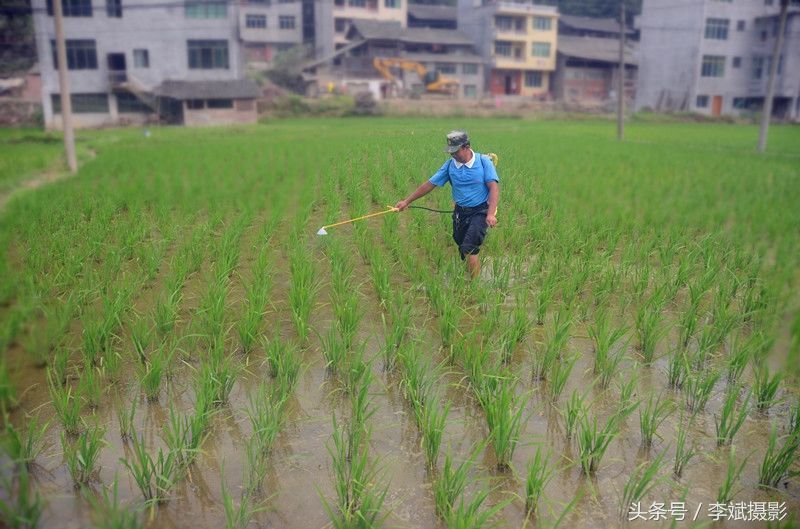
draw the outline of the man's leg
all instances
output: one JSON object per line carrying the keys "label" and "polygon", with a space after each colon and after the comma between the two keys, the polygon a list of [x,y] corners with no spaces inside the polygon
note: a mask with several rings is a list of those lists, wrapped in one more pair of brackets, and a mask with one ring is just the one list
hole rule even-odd
{"label": "man's leg", "polygon": [[472,279],[478,278],[480,274],[480,265],[479,256],[476,254],[472,254],[467,256],[466,255],[467,268]]}

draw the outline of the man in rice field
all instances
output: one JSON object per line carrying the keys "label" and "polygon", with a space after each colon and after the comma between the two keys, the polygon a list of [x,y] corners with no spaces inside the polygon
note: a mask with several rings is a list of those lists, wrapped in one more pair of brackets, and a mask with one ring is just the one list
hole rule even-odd
{"label": "man in rice field", "polygon": [[405,199],[398,202],[395,207],[402,212],[414,201],[424,196],[437,187],[450,183],[455,207],[452,215],[453,223],[453,238],[458,246],[462,261],[466,261],[468,270],[472,278],[478,277],[481,268],[478,255],[488,227],[495,227],[497,223],[496,215],[499,196],[499,179],[493,163],[489,157],[472,151],[467,132],[456,130],[447,134],[447,146],[445,150],[452,158],[444,163],[431,178],[423,183]]}

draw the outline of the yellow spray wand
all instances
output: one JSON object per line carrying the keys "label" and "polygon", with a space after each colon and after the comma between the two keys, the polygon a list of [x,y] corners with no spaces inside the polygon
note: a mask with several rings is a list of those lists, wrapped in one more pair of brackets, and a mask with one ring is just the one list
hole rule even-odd
{"label": "yellow spray wand", "polygon": [[369,214],[328,225],[322,227],[318,230],[317,235],[327,235],[326,228],[330,228],[338,226],[349,223],[351,223],[368,218],[383,215],[387,213],[399,211],[396,207],[390,206],[386,206],[388,209],[384,211]]}

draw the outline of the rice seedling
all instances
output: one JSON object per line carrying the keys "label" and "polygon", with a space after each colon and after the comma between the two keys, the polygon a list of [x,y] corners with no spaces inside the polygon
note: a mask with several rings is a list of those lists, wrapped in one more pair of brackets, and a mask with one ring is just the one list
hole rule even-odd
{"label": "rice seedling", "polygon": [[66,387],[59,384],[57,385],[50,374],[50,370],[48,368],[48,378],[50,398],[56,413],[65,431],[69,435],[76,435],[80,432],[82,425],[80,414],[81,412],[81,405],[79,400],[73,395],[71,387]]}
{"label": "rice seedling", "polygon": [[690,285],[690,290],[691,300],[687,309],[680,315],[679,325],[681,329],[680,338],[680,342],[683,348],[688,347],[690,341],[697,329],[699,321],[699,313],[700,309],[699,305],[702,294],[697,292],[695,285]]}
{"label": "rice seedling", "polygon": [[536,512],[539,500],[547,484],[555,474],[555,469],[547,463],[550,458],[549,454],[545,454],[541,447],[537,447],[537,449],[533,459],[529,460],[527,468],[525,486],[526,512],[529,515]]}
{"label": "rice seedling", "polygon": [[323,505],[334,527],[338,529],[353,527],[374,527],[379,526],[383,518],[380,513],[389,488],[377,489],[375,483],[378,478],[378,471],[368,460],[367,434],[363,438],[360,432],[353,438],[353,430],[343,431],[339,429],[334,414],[332,443],[327,446],[332,459],[332,468],[334,476],[334,488],[337,502],[333,506],[323,497]]}
{"label": "rice seedling", "polygon": [[169,451],[165,452],[159,447],[157,458],[153,459],[146,449],[143,438],[138,436],[134,430],[132,437],[132,453],[125,458],[119,460],[129,471],[147,504],[154,506],[159,503],[163,503],[168,500],[170,491],[178,477],[178,465],[173,454]]}
{"label": "rice seedling", "polygon": [[385,339],[382,351],[384,359],[384,370],[389,371],[393,370],[396,364],[397,354],[409,331],[411,324],[411,309],[412,305],[404,302],[401,296],[393,296],[388,306],[391,324],[387,326],[382,314]]}
{"label": "rice seedling", "polygon": [[445,522],[450,529],[479,529],[486,526],[490,520],[509,504],[511,503],[512,499],[507,499],[482,511],[480,510],[491,491],[482,488],[473,498],[469,503],[465,503],[463,493],[457,507],[452,508],[449,512],[449,516],[445,517]]}
{"label": "rice seedling", "polygon": [[485,413],[491,441],[494,451],[498,470],[506,470],[510,468],[510,462],[519,440],[520,433],[524,424],[523,413],[527,403],[527,397],[517,397],[515,393],[515,382],[505,378],[499,380],[495,386],[485,383],[477,393],[478,400]]}
{"label": "rice seedling", "polygon": [[735,490],[736,484],[738,482],[747,460],[747,456],[742,460],[740,465],[737,466],[735,454],[736,452],[735,447],[731,447],[728,459],[726,478],[718,490],[717,497],[717,502],[723,504],[727,504],[732,501],[734,497],[741,489]]}
{"label": "rice seedling", "polygon": [[517,297],[515,307],[510,315],[501,339],[502,347],[502,358],[505,363],[509,362],[516,346],[524,340],[528,332],[529,323],[527,313],[526,300],[524,294],[520,293]]}
{"label": "rice seedling", "polygon": [[651,364],[655,357],[657,344],[666,333],[668,329],[663,323],[662,311],[665,300],[665,294],[663,288],[660,288],[637,310],[635,326],[639,343],[638,347],[645,365]]}
{"label": "rice seedling", "polygon": [[579,394],[576,388],[572,393],[562,413],[565,420],[565,431],[566,439],[571,440],[579,420],[585,412],[586,408],[584,402],[585,396]]}
{"label": "rice seedling", "polygon": [[[17,403],[16,390],[10,378],[4,354],[3,356],[0,356],[0,408],[5,409],[13,409]],[[48,377],[50,372],[48,368]]]}
{"label": "rice seedling", "polygon": [[543,380],[553,364],[560,356],[569,338],[573,317],[571,308],[567,307],[560,310],[556,313],[552,326],[548,328],[546,335],[546,340],[542,351],[535,355],[533,363],[534,369],[534,378]]}
{"label": "rice seedling", "polygon": [[433,487],[436,513],[442,518],[447,520],[455,506],[456,499],[462,496],[465,490],[470,471],[474,463],[474,459],[483,445],[479,445],[473,451],[468,458],[463,461],[456,468],[454,463],[452,453],[448,450],[445,454],[445,458],[443,468],[433,483]]}
{"label": "rice seedling", "polygon": [[670,401],[662,400],[663,394],[659,394],[657,398],[651,395],[645,407],[639,409],[640,427],[642,445],[646,448],[651,447],[653,438],[656,434],[658,428],[669,416],[673,410],[673,406]]}
{"label": "rice seedling", "polygon": [[247,293],[247,304],[237,326],[242,351],[246,354],[250,352],[256,343],[263,314],[263,310],[266,303],[266,291],[259,290],[255,287],[250,287]]}
{"label": "rice seedling", "polygon": [[440,374],[440,368],[434,368],[428,356],[423,354],[417,345],[409,342],[398,355],[403,371],[401,385],[406,396],[413,406],[424,407]]}
{"label": "rice seedling", "polygon": [[322,347],[323,355],[326,361],[326,366],[329,371],[335,372],[342,368],[346,358],[347,353],[347,349],[344,345],[344,343],[335,327],[331,326],[326,336],[318,335]]}
{"label": "rice seedling", "polygon": [[63,386],[66,382],[69,357],[69,351],[63,346],[57,346],[50,362],[50,373],[56,383]]}
{"label": "rice seedling", "polygon": [[136,406],[137,400],[133,399],[129,410],[124,409],[124,407],[121,403],[117,404],[116,411],[117,420],[119,425],[119,429],[121,440],[126,444],[131,439],[136,411]]}
{"label": "rice seedling", "polygon": [[173,286],[169,291],[167,295],[160,298],[156,303],[153,315],[155,323],[155,329],[161,337],[165,336],[173,330],[179,314],[179,306],[182,299],[181,288],[184,279],[180,279],[180,285]]}
{"label": "rice seedling", "polygon": [[620,514],[623,518],[629,511],[631,505],[641,502],[642,498],[659,482],[657,476],[664,458],[666,451],[662,451],[659,455],[654,458],[651,462],[645,462],[637,466],[633,472],[629,477],[623,489],[620,507]]}
{"label": "rice seedling", "polygon": [[301,245],[297,244],[290,250],[290,261],[291,283],[289,296],[293,319],[301,344],[306,342],[310,329],[309,320],[314,301],[320,286],[315,277],[315,269],[313,261],[308,259],[304,249]]}
{"label": "rice seedling", "polygon": [[378,299],[382,306],[387,306],[391,297],[391,287],[390,280],[391,272],[388,263],[384,254],[375,247],[373,247],[370,254],[370,262],[372,278]]}
{"label": "rice seedling", "polygon": [[729,384],[733,384],[737,383],[751,358],[751,350],[748,342],[742,343],[741,337],[736,337],[732,342],[727,364],[727,380]]}
{"label": "rice seedling", "polygon": [[598,421],[596,416],[589,418],[588,414],[583,414],[580,419],[577,439],[581,469],[584,474],[594,474],[597,470],[601,461],[611,442],[620,432],[620,421],[619,416],[615,415],[609,418],[602,430],[598,426]]}
{"label": "rice seedling", "polygon": [[[593,372],[598,376],[600,387],[604,389],[608,387],[624,356],[624,340],[628,330],[625,326],[611,329],[608,320],[606,310],[600,310],[593,325],[589,326],[588,332],[593,341],[595,357]],[[620,344],[619,350],[614,354],[613,350],[616,344]]]}
{"label": "rice seedling", "polygon": [[719,415],[714,415],[716,435],[716,446],[731,445],[735,435],[741,427],[747,415],[749,405],[752,394],[752,389],[748,391],[741,405],[736,410],[736,402],[739,396],[739,386],[729,386],[723,405]]}
{"label": "rice seedling", "polygon": [[694,443],[687,447],[686,445],[687,435],[687,429],[691,424],[691,419],[687,425],[682,412],[678,425],[678,433],[676,443],[676,449],[673,467],[673,473],[675,477],[680,478],[684,469],[691,459],[695,457],[699,453]]}
{"label": "rice seedling", "polygon": [[126,506],[120,503],[118,488],[118,476],[115,475],[113,484],[110,491],[105,487],[101,489],[101,496],[98,498],[92,493],[85,489],[84,496],[91,505],[93,522],[98,529],[140,529],[145,526],[138,508]]}
{"label": "rice seedling", "polygon": [[[225,513],[226,529],[245,529],[250,523],[253,517],[260,509],[253,506],[251,497],[248,491],[242,493],[238,506],[234,505],[234,502],[226,485],[224,477],[221,477],[221,492],[223,508]],[[221,467],[220,473],[225,469]]]}
{"label": "rice seedling", "polygon": [[244,478],[243,482],[245,491],[249,494],[254,494],[262,490],[263,483],[268,472],[268,452],[262,449],[260,439],[253,434],[247,442],[245,446],[245,461]]}
{"label": "rice seedling", "polygon": [[621,420],[628,416],[636,409],[640,402],[634,398],[638,387],[638,377],[637,372],[634,368],[629,374],[626,382],[621,383],[619,387],[620,391],[620,402],[617,414]]}
{"label": "rice seedling", "polygon": [[773,423],[770,433],[767,450],[765,453],[759,473],[759,486],[776,489],[783,479],[793,473],[792,468],[793,464],[797,461],[798,452],[800,449],[800,432],[794,431],[783,438],[783,444],[780,449],[777,449],[777,443],[778,437],[775,425]]}
{"label": "rice seedling", "polygon": [[555,403],[562,393],[571,372],[579,356],[576,352],[569,357],[561,361],[553,362],[547,375],[547,392],[551,401]]}
{"label": "rice seedling", "polygon": [[437,465],[439,452],[444,431],[450,409],[449,401],[442,406],[438,394],[433,394],[424,407],[420,424],[422,435],[422,442],[425,452],[427,465],[429,469],[435,469]]}
{"label": "rice seedling", "polygon": [[166,368],[171,360],[171,356],[167,351],[166,343],[162,343],[158,350],[149,355],[144,361],[136,363],[136,369],[139,380],[140,386],[146,397],[149,402],[157,402],[159,397],[162,382],[164,378]]}
{"label": "rice seedling", "polygon": [[[0,480],[4,493],[0,498],[0,517],[10,529],[34,529],[38,527],[44,510],[44,501],[39,492],[30,482],[29,470],[23,464],[16,473],[5,469],[0,474]],[[18,483],[14,487],[13,478],[16,474]]]}
{"label": "rice seedling", "polygon": [[87,361],[87,365],[85,365],[77,385],[77,394],[82,397],[85,403],[89,409],[96,409],[102,400],[103,396],[103,387],[100,380],[101,376],[99,370],[90,366]]}
{"label": "rice seedling", "polygon": [[702,411],[705,407],[710,397],[716,383],[720,377],[720,373],[712,369],[706,369],[697,371],[693,370],[687,365],[685,369],[687,373],[683,388],[685,399],[687,409],[695,413]]}
{"label": "rice seedling", "polygon": [[255,394],[250,397],[247,412],[253,431],[253,435],[258,441],[258,447],[266,453],[270,450],[283,424],[286,397],[272,397],[266,384],[262,382]]}
{"label": "rice seedling", "polygon": [[546,275],[536,298],[535,316],[537,325],[543,325],[547,311],[553,301],[558,282],[558,275],[560,272],[556,265],[550,272]]}
{"label": "rice seedling", "polygon": [[688,364],[685,354],[682,349],[675,349],[669,354],[667,364],[666,371],[668,387],[672,389],[682,389],[686,376],[686,368]]}
{"label": "rice seedling", "polygon": [[225,325],[226,300],[229,283],[227,276],[222,276],[211,280],[208,289],[201,300],[200,306],[198,310],[198,322],[200,326],[200,332],[206,336],[210,342],[222,338]]}
{"label": "rice seedling", "polygon": [[97,426],[93,426],[83,431],[74,442],[67,439],[66,433],[62,431],[61,440],[65,460],[76,487],[87,484],[97,470],[96,465],[101,450],[106,443],[103,439],[105,433],[105,429]]}
{"label": "rice seedling", "polygon": [[473,389],[479,388],[482,384],[484,373],[487,369],[491,360],[491,353],[490,348],[485,345],[484,341],[474,334],[471,333],[463,337],[460,343],[459,348],[462,354],[462,359],[463,369]]}
{"label": "rice seedling", "polygon": [[753,366],[753,370],[754,374],[753,389],[757,409],[762,412],[768,410],[771,405],[777,402],[776,395],[782,379],[782,373],[777,372],[770,378],[768,365],[764,362]]}
{"label": "rice seedling", "polygon": [[5,427],[0,441],[5,452],[10,459],[19,465],[31,467],[37,458],[43,451],[46,445],[45,435],[49,426],[49,421],[41,422],[38,414],[26,419],[24,428],[21,432],[15,428],[8,417],[4,414]]}
{"label": "rice seedling", "polygon": [[789,424],[788,426],[789,432],[796,432],[800,431],[800,400],[798,400],[792,408],[789,417]]}

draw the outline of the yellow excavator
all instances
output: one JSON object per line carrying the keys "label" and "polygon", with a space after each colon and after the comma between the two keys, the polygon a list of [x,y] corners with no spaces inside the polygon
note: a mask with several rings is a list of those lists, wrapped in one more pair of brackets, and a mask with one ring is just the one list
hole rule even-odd
{"label": "yellow excavator", "polygon": [[375,57],[373,60],[373,65],[381,74],[386,79],[394,83],[398,83],[398,80],[390,70],[394,68],[398,68],[402,70],[415,72],[419,77],[427,93],[435,93],[453,96],[457,94],[459,83],[457,79],[443,77],[439,71],[428,71],[423,65],[418,62],[400,58],[387,58]]}

